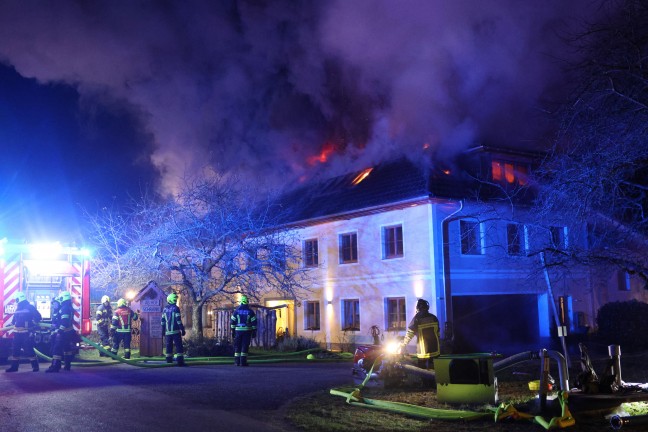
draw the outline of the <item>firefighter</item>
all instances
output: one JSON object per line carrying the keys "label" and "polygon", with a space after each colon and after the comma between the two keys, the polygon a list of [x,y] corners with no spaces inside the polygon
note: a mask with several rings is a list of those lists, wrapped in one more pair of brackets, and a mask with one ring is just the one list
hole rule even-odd
{"label": "firefighter", "polygon": [[166,350],[165,348],[166,363],[173,363],[173,346],[175,343],[177,362],[177,366],[186,366],[184,359],[184,354],[182,338],[186,333],[181,318],[180,310],[177,305],[178,296],[174,292],[167,296],[167,304],[164,309],[162,314],[161,321],[162,331],[165,338]]}
{"label": "firefighter", "polygon": [[418,346],[417,354],[418,367],[426,369],[431,369],[430,359],[437,357],[440,353],[439,330],[439,322],[437,317],[429,312],[429,303],[423,299],[418,299],[416,306],[416,313],[409,325],[405,336],[402,342],[403,349],[416,334]]}
{"label": "firefighter", "polygon": [[[101,299],[101,305],[97,308],[96,313],[97,330],[103,350],[110,351],[111,347],[110,340],[110,327],[113,314],[109,296],[105,295]],[[107,356],[107,355],[100,351],[100,357]]]}
{"label": "firefighter", "polygon": [[256,337],[256,316],[253,310],[250,309],[249,305],[248,296],[242,295],[240,299],[240,305],[236,308],[231,317],[231,331],[234,342],[235,354],[235,366],[248,366],[247,360],[249,347],[251,340]]}
{"label": "firefighter", "polygon": [[52,326],[54,341],[53,353],[51,366],[46,371],[46,373],[59,372],[61,368],[61,363],[64,362],[64,370],[71,371],[71,363],[74,355],[72,349],[72,344],[75,339],[75,332],[73,326],[73,322],[74,312],[70,293],[64,290],[59,297],[60,307],[56,325],[54,323],[54,317]]}
{"label": "firefighter", "polygon": [[11,365],[5,372],[14,372],[18,371],[21,349],[31,362],[32,369],[35,373],[39,371],[39,364],[34,349],[34,331],[41,319],[41,315],[34,306],[27,301],[26,295],[22,292],[18,292],[15,299],[17,307],[13,317],[14,335],[12,349],[12,354],[9,358]]}
{"label": "firefighter", "polygon": [[126,299],[120,298],[117,303],[117,309],[113,312],[112,321],[110,329],[110,333],[113,339],[113,344],[111,352],[116,355],[123,340],[124,354],[124,359],[130,359],[131,355],[131,340],[132,322],[138,320],[138,314],[128,307]]}

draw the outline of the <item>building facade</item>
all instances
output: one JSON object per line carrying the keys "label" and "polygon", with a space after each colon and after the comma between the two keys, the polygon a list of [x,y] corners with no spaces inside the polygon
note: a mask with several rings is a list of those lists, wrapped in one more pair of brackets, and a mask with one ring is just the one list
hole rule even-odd
{"label": "building facade", "polygon": [[[288,301],[281,321],[290,334],[312,338],[331,349],[350,349],[353,345],[372,343],[377,335],[381,340],[395,339],[403,335],[415,312],[416,299],[425,298],[440,321],[444,349],[459,352],[493,351],[510,353],[550,346],[556,342],[559,329],[571,336],[585,333],[595,325],[596,313],[601,304],[612,300],[645,299],[645,293],[629,279],[618,275],[602,278],[586,268],[552,269],[539,252],[549,245],[556,250],[573,246],[572,242],[584,242],[587,236],[578,228],[563,226],[538,226],[523,201],[501,200],[487,190],[481,198],[474,195],[475,185],[469,186],[446,168],[420,169],[405,160],[337,178],[315,188],[304,188],[285,198],[296,208],[287,225],[301,241],[302,265],[310,268],[315,284],[297,300],[269,296],[264,299],[266,307]],[[479,148],[472,153],[472,171],[488,181],[481,184],[506,188],[525,187],[532,156]]]}

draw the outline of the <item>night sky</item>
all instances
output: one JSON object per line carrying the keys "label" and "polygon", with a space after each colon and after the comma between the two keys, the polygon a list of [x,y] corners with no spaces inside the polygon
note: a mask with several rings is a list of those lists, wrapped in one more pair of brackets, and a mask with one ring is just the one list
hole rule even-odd
{"label": "night sky", "polygon": [[563,41],[599,13],[597,1],[442,0],[236,1],[185,0],[181,1],[64,1],[0,0],[0,237],[80,241],[81,211],[122,204],[146,189],[166,194],[177,191],[182,179],[211,169],[275,188],[364,167],[403,153],[415,159],[447,157],[477,143],[538,149],[546,145],[553,129],[547,114],[567,90],[561,69],[574,57]]}

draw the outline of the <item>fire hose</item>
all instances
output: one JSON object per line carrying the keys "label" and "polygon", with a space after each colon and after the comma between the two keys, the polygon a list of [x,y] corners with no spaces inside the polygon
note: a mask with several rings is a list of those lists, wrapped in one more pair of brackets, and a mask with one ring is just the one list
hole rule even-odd
{"label": "fire hose", "polygon": [[502,404],[495,408],[488,408],[484,411],[478,411],[443,409],[425,407],[404,403],[372,399],[363,397],[361,392],[372,376],[373,370],[385,354],[381,354],[376,360],[360,385],[354,388],[347,387],[330,389],[330,394],[345,397],[348,404],[356,406],[402,414],[427,420],[476,420],[494,417],[495,423],[509,419],[520,420],[529,420],[542,426],[547,430],[555,428],[566,428],[574,425],[575,421],[568,408],[568,392],[564,391],[558,392],[558,399],[561,405],[561,416],[552,418],[548,421],[542,417],[520,412],[511,404]]}
{"label": "fire hose", "polygon": [[[166,362],[166,358],[162,356],[156,357],[145,357],[125,359],[106,349],[86,337],[81,336],[81,340],[113,360],[109,361],[100,360],[94,361],[72,362],[74,366],[86,367],[95,366],[107,366],[121,363],[139,367],[157,368],[175,366],[175,364]],[[321,352],[321,348],[313,348],[307,350],[296,352],[276,354],[267,354],[257,355],[247,360],[252,364],[296,362],[303,362],[306,355]],[[232,356],[212,357],[191,357],[185,356],[185,363],[192,365],[207,365],[232,364]],[[350,353],[344,353],[347,355],[337,355],[331,358],[319,358],[312,356],[314,361],[323,362],[337,362],[341,360],[347,361],[351,355]],[[52,361],[51,357],[35,349],[36,354],[41,358],[47,361]],[[14,326],[8,326],[0,329],[0,331],[10,331]],[[44,328],[50,328],[51,324],[41,323],[39,325]]]}

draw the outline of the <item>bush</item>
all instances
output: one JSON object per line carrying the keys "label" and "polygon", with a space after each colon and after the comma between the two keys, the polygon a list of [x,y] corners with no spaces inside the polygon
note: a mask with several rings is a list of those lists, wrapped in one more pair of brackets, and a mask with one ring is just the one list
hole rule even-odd
{"label": "bush", "polygon": [[600,343],[608,345],[613,344],[620,345],[623,351],[639,351],[648,349],[648,338],[645,337],[648,332],[648,304],[634,300],[622,302],[614,302],[608,303],[600,308],[597,317],[598,332],[596,336]]}
{"label": "bush", "polygon": [[219,340],[215,338],[203,338],[203,342],[199,343],[197,337],[188,337],[183,340],[186,355],[192,357],[222,357],[233,356],[234,352],[234,348],[230,341],[225,339]]}
{"label": "bush", "polygon": [[314,348],[321,348],[319,343],[313,339],[300,336],[296,337],[286,337],[277,343],[276,351],[283,352],[295,352],[302,351]]}

